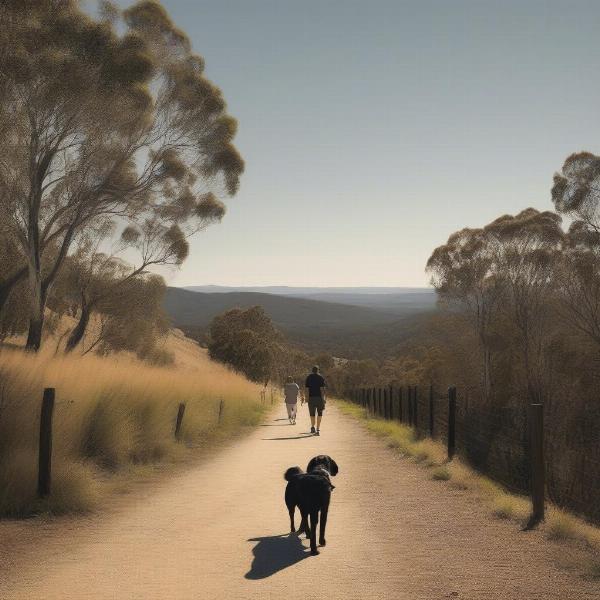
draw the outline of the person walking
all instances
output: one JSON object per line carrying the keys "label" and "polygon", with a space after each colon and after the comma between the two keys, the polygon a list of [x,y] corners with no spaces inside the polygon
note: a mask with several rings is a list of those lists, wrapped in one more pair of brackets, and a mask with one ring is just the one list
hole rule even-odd
{"label": "person walking", "polygon": [[298,396],[300,389],[291,376],[288,376],[284,389],[285,403],[289,420],[291,425],[296,425],[297,404]]}
{"label": "person walking", "polygon": [[[311,423],[311,434],[320,435],[320,426],[325,405],[325,394],[324,390],[326,386],[325,379],[320,375],[318,366],[312,367],[312,373],[307,376],[305,384],[307,393],[309,412]],[[316,431],[315,428],[315,414],[316,416]]]}

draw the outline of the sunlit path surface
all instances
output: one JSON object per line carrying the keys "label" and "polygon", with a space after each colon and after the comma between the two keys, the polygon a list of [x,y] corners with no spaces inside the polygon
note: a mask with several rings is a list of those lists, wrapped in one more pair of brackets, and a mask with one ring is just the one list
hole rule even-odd
{"label": "sunlit path surface", "polygon": [[[598,598],[599,582],[588,581],[558,565],[563,548],[543,541],[539,533],[520,533],[514,524],[495,520],[466,493],[429,480],[426,472],[388,450],[382,442],[366,433],[361,426],[328,404],[321,437],[306,436],[308,416],[303,409],[296,427],[288,425],[283,410],[276,412],[255,432],[189,471],[166,480],[153,489],[131,495],[112,515],[63,520],[49,525],[3,524],[13,541],[16,526],[25,527],[29,538],[7,547],[5,536],[0,561],[1,600],[83,600],[94,599],[153,600],[184,599],[380,599],[559,600]],[[339,464],[328,525],[327,546],[317,558],[309,555],[306,541],[288,533],[288,517],[283,500],[285,468],[298,464],[304,467],[310,458],[319,453],[330,454]]]}

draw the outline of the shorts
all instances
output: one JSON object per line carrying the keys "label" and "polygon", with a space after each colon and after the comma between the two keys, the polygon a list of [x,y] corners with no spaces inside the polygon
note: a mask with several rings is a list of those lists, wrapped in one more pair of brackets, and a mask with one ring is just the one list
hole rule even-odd
{"label": "shorts", "polygon": [[308,399],[309,416],[315,416],[315,411],[318,416],[322,416],[323,411],[325,408],[325,402],[323,398],[319,397],[312,397]]}

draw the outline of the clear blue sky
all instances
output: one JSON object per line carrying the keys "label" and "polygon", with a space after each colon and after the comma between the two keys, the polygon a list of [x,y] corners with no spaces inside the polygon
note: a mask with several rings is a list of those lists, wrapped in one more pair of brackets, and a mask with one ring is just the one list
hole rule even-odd
{"label": "clear blue sky", "polygon": [[191,255],[180,271],[168,275],[171,285],[216,284],[243,285],[276,284],[299,285],[426,285],[424,265],[432,249],[461,227],[482,225],[499,215],[531,206],[549,210],[552,176],[570,152],[586,149],[600,153],[600,1],[529,1],[271,0],[162,0],[174,19],[191,37],[195,50],[205,57],[207,76],[222,88],[232,114],[239,120],[238,146],[247,162],[239,194],[229,201],[225,220],[193,239]]}

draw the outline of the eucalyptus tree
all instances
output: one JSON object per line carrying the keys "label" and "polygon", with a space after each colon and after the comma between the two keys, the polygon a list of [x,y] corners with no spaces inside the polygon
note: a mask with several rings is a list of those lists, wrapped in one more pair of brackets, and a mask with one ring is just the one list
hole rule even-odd
{"label": "eucalyptus tree", "polygon": [[518,332],[518,344],[524,364],[528,397],[533,402],[541,402],[546,364],[545,359],[549,332],[552,322],[553,300],[558,286],[557,270],[560,260],[564,236],[559,215],[549,211],[541,212],[529,207],[516,215],[503,215],[484,228],[493,259],[493,270],[504,283],[506,302],[504,306],[510,319],[515,325]]}
{"label": "eucalyptus tree", "polygon": [[14,0],[2,4],[0,19],[11,24],[11,44],[0,62],[1,117],[5,143],[5,158],[0,160],[1,209],[11,236],[17,241],[27,270],[31,309],[27,348],[39,349],[48,292],[69,254],[88,230],[107,220],[116,223],[133,245],[151,229],[152,246],[167,249],[171,256],[181,256],[182,239],[206,225],[208,213],[217,221],[225,211],[222,203],[209,190],[228,196],[236,193],[244,163],[232,143],[237,122],[228,116],[222,94],[203,74],[203,60],[192,53],[188,38],[173,24],[160,2],[145,0],[124,11],[106,10],[111,19],[96,20],[82,11],[74,0],[42,0],[26,4]]}
{"label": "eucalyptus tree", "polygon": [[[146,220],[137,227],[129,226],[122,231],[120,238],[109,253],[101,250],[103,238],[109,237],[108,231],[102,229],[94,231],[85,244],[80,244],[77,254],[76,267],[72,281],[71,290],[76,292],[78,304],[78,321],[68,337],[65,348],[68,353],[77,347],[85,335],[91,316],[116,297],[120,297],[125,289],[130,289],[133,280],[150,278],[149,268],[155,266],[180,266],[188,255],[189,244],[181,229],[155,218]],[[222,218],[225,208],[209,193],[197,202],[194,224],[197,231]],[[124,259],[123,255],[138,258],[132,265]]]}
{"label": "eucalyptus tree", "polygon": [[573,222],[565,238],[565,242],[561,263],[559,295],[560,303],[559,308],[560,314],[567,323],[582,333],[600,350],[600,233],[588,229],[579,222]]}
{"label": "eucalyptus tree", "polygon": [[494,325],[503,297],[503,282],[494,269],[494,257],[487,233],[484,229],[473,229],[465,228],[451,235],[446,244],[435,249],[427,263],[427,270],[431,275],[431,280],[441,301],[450,307],[460,309],[467,317],[477,336],[481,361],[481,374],[482,388],[487,400],[491,399],[493,388],[493,378],[492,374]]}
{"label": "eucalyptus tree", "polygon": [[571,155],[566,159],[560,173],[555,173],[551,195],[556,211],[569,216],[576,222],[581,230],[594,231],[600,234],[600,157],[588,152],[579,152]]}
{"label": "eucalyptus tree", "polygon": [[116,351],[126,351],[135,352],[140,358],[151,359],[155,354],[161,340],[169,330],[169,321],[163,307],[163,300],[166,287],[162,277],[150,273],[147,277],[131,279],[125,282],[96,304],[95,308],[98,317],[95,328],[89,330],[81,345],[83,354],[94,351],[100,354],[106,354]]}
{"label": "eucalyptus tree", "polygon": [[552,200],[557,211],[571,218],[572,222],[565,240],[561,274],[560,296],[561,300],[561,314],[573,327],[586,335],[596,346],[600,348],[600,157],[587,152],[580,152],[567,157],[560,174],[555,174],[552,192]]}
{"label": "eucalyptus tree", "polygon": [[[545,343],[558,280],[557,275],[564,239],[560,216],[552,212],[539,212],[531,207],[514,216],[505,214],[481,229],[464,229],[452,235],[446,244],[436,249],[427,263],[427,268],[432,275],[432,282],[442,300],[461,307],[469,317],[478,336],[482,359],[482,377],[484,393],[489,400],[492,392],[492,365],[494,338],[505,330],[508,323],[513,323],[517,330],[518,348],[523,359],[528,395],[534,401],[539,401],[542,387]],[[508,317],[501,323],[502,316]]]}

